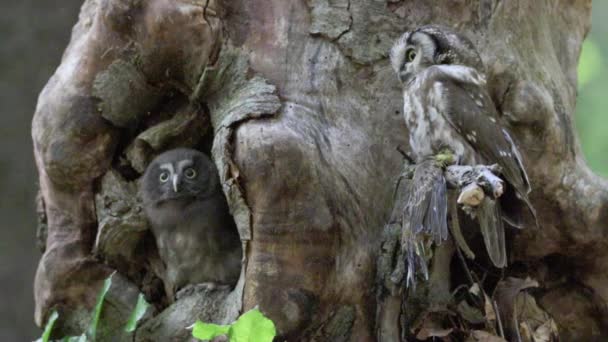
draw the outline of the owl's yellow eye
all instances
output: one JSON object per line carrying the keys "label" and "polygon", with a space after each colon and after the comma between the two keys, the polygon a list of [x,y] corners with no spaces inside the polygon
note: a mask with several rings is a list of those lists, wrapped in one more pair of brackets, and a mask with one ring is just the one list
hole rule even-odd
{"label": "owl's yellow eye", "polygon": [[184,172],[185,176],[189,179],[191,179],[195,178],[197,174],[195,170],[192,168],[187,168]]}
{"label": "owl's yellow eye", "polygon": [[413,49],[409,49],[406,53],[406,58],[407,62],[411,62],[414,61],[417,55],[415,50]]}
{"label": "owl's yellow eye", "polygon": [[168,181],[169,179],[169,173],[167,172],[162,172],[159,177],[160,182],[164,183]]}

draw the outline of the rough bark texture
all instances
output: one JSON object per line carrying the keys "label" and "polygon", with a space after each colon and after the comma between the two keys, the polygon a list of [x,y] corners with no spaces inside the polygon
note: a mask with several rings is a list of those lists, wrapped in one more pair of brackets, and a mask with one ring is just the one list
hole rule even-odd
{"label": "rough bark texture", "polygon": [[159,311],[167,305],[157,273],[159,259],[147,231],[137,196],[137,179],[153,155],[175,146],[193,146],[212,153],[244,245],[246,259],[238,286],[230,293],[205,291],[188,295],[142,326],[135,338],[144,341],[184,335],[184,328],[198,318],[218,322],[230,322],[243,310],[258,306],[277,323],[279,332],[291,340],[344,341],[395,340],[409,328],[400,310],[410,299],[398,289],[385,296],[375,278],[385,270],[377,260],[390,246],[391,227],[384,230],[393,206],[393,190],[404,161],[399,150],[407,151],[407,132],[403,122],[401,89],[386,57],[393,40],[407,29],[433,22],[457,27],[474,41],[486,65],[491,93],[522,150],[533,188],[532,197],[542,229],[517,232],[511,237],[509,274],[533,276],[541,285],[535,299],[556,320],[563,340],[589,340],[608,337],[608,275],[606,224],[608,220],[608,183],[591,173],[583,161],[572,124],[576,95],[576,67],[582,41],[589,28],[591,0],[449,1],[395,0],[293,1],[276,0],[190,1],[86,0],[60,67],[41,93],[33,123],[33,136],[48,235],[35,286],[37,324],[42,324],[54,307],[62,313],[64,332],[81,329],[103,279],[115,268],[126,277],[122,287],[143,292]]}

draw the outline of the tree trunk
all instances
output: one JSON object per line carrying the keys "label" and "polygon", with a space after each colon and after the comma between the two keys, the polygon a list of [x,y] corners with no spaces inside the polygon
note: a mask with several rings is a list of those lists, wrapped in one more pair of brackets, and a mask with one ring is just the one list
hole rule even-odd
{"label": "tree trunk", "polygon": [[[279,333],[290,340],[342,341],[395,340],[417,329],[411,319],[416,297],[401,287],[389,289],[385,281],[395,247],[389,223],[395,185],[405,161],[400,151],[408,151],[408,134],[403,120],[401,88],[386,58],[392,42],[406,30],[431,22],[455,27],[473,40],[485,63],[490,92],[521,149],[533,188],[532,201],[538,212],[541,229],[512,232],[509,239],[509,268],[489,271],[483,287],[488,293],[505,276],[532,277],[541,285],[533,298],[553,317],[564,341],[608,339],[608,255],[605,241],[608,218],[608,182],[594,175],[584,163],[572,123],[576,97],[576,68],[582,42],[589,28],[591,0],[538,1],[310,0],[216,0],[86,0],[59,68],[40,95],[32,127],[47,233],[45,250],[35,280],[36,321],[41,326],[54,308],[60,312],[62,333],[82,330],[103,279],[116,269],[118,273],[108,300],[118,303],[103,314],[113,327],[127,314],[140,290],[157,309],[132,337],[142,341],[188,336],[185,328],[198,318],[225,324],[235,319],[240,312],[257,306],[276,323]],[[195,292],[168,306],[158,271],[159,260],[137,197],[137,180],[154,154],[179,146],[195,147],[213,155],[244,246],[245,258],[241,278],[234,291]],[[462,272],[462,263],[448,257],[435,274],[453,273]],[[454,290],[464,281],[453,274],[444,287]],[[483,277],[482,269],[472,264],[472,273]]]}

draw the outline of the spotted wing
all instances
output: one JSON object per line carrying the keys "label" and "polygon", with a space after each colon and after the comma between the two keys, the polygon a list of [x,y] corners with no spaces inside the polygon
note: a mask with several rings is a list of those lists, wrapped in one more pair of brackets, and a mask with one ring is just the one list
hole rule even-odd
{"label": "spotted wing", "polygon": [[[508,131],[501,126],[498,120],[499,116],[494,104],[486,90],[479,75],[474,69],[463,67],[453,69],[459,73],[450,76],[451,69],[445,66],[433,72],[433,79],[429,79],[428,94],[430,102],[456,130],[470,146],[485,159],[485,162],[500,165],[503,177],[513,189],[515,193],[509,200],[524,203],[518,207],[526,208],[536,222],[536,213],[529,200],[530,184],[522,162],[521,156]],[[508,223],[516,227],[522,227],[522,210],[505,210],[503,215]]]}

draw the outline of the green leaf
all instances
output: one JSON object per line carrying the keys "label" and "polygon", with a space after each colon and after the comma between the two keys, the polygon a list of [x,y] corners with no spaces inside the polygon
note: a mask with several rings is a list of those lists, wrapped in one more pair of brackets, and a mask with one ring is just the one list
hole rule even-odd
{"label": "green leaf", "polygon": [[83,334],[79,336],[73,336],[65,337],[60,341],[63,342],[87,342],[87,339],[85,334]]}
{"label": "green leaf", "polygon": [[200,321],[196,321],[193,327],[192,335],[196,338],[202,340],[210,340],[218,336],[225,335],[229,333],[230,327],[229,325],[221,325],[206,323]]}
{"label": "green leaf", "polygon": [[140,293],[135,307],[125,327],[125,331],[129,333],[134,331],[136,329],[138,321],[143,317],[149,305],[146,301],[143,294]]}
{"label": "green leaf", "polygon": [[114,271],[105,281],[100,291],[94,310],[91,322],[90,322],[88,330],[86,335],[93,341],[95,341],[97,328],[101,314],[102,309],[104,300],[107,293],[112,283],[112,278],[115,273]]}
{"label": "green leaf", "polygon": [[43,332],[42,336],[35,342],[48,342],[55,322],[58,318],[59,316],[57,312],[58,311],[53,311],[48,319]]}
{"label": "green leaf", "polygon": [[256,308],[249,311],[242,315],[231,327],[228,335],[231,342],[271,342],[276,335],[276,329],[274,323],[266,317]]}
{"label": "green leaf", "polygon": [[[53,311],[53,312],[49,318],[45,327],[42,337],[35,341],[37,342],[49,342],[51,333],[55,322],[59,316],[57,311]],[[87,342],[87,337],[83,334],[79,336],[73,336],[63,337],[59,342]]]}

